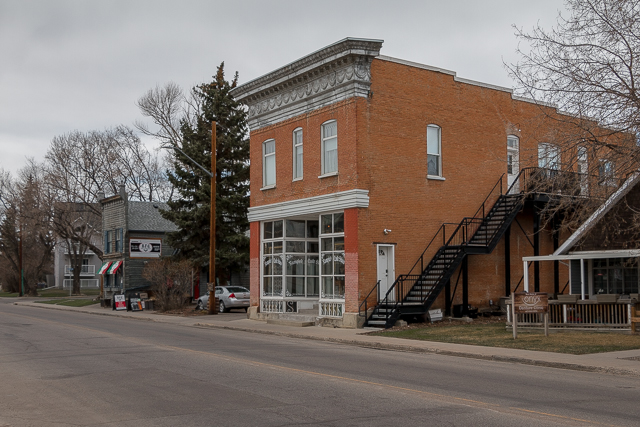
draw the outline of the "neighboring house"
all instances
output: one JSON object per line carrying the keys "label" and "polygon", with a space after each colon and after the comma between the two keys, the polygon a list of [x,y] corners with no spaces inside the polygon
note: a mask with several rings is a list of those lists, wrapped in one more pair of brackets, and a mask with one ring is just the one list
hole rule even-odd
{"label": "neighboring house", "polygon": [[[54,267],[55,287],[61,289],[71,289],[73,286],[73,272],[68,248],[64,240],[58,238],[54,252]],[[80,285],[81,289],[100,289],[100,277],[98,274],[101,264],[100,258],[88,248],[83,255],[82,264],[82,269],[80,275]],[[93,243],[99,246],[101,240],[98,235],[93,239]]]}
{"label": "neighboring house", "polygon": [[609,199],[584,222],[555,252],[547,256],[523,257],[523,262],[542,263],[552,261],[563,261],[569,264],[570,286],[570,294],[578,295],[580,300],[593,299],[599,295],[631,295],[640,293],[640,270],[639,260],[640,256],[639,233],[637,229],[638,216],[640,212],[640,172],[630,176]]}
{"label": "neighboring house", "polygon": [[142,276],[143,269],[147,262],[166,256],[172,255],[173,249],[166,244],[166,233],[178,230],[174,223],[163,218],[158,210],[169,208],[165,203],[129,201],[124,186],[120,186],[119,194],[101,199],[102,213],[103,245],[103,263],[99,272],[103,277],[103,300],[111,301],[113,294],[136,292],[147,290],[150,284]]}
{"label": "neighboring house", "polygon": [[[95,209],[98,205],[86,206],[81,203],[57,203],[55,207],[54,228],[56,232],[56,245],[54,251],[54,287],[61,289],[73,289],[73,274],[74,254],[81,258],[80,289],[100,289],[100,277],[98,273],[101,263],[99,256],[92,251],[88,245],[80,245],[77,239],[74,243],[74,236],[79,239],[90,239],[92,245],[99,248],[101,244],[101,237],[99,229],[100,218],[95,215]],[[68,240],[59,236],[68,235]]]}
{"label": "neighboring house", "polygon": [[[557,188],[552,181],[561,174],[560,148],[553,141],[554,120],[546,120],[541,108],[552,117],[557,111],[514,96],[509,89],[456,77],[455,72],[379,55],[383,41],[348,38],[324,48],[232,90],[235,98],[248,106],[251,148],[250,258],[252,318],[278,317],[291,312],[315,312],[321,323],[347,327],[361,326],[366,312],[370,324],[392,324],[399,316],[424,315],[430,306],[467,312],[470,305],[484,307],[517,289],[521,290],[524,276],[521,257],[554,252],[563,237],[541,219],[540,210],[556,193],[588,195],[588,184],[576,178],[574,188]],[[549,263],[529,269],[534,289],[557,294],[568,278],[567,272]],[[520,192],[541,179],[550,180],[549,191],[524,199]]]}

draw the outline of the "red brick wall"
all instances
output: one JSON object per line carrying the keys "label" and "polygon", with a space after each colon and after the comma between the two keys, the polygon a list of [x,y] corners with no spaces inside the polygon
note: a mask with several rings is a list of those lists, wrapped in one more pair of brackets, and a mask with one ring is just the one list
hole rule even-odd
{"label": "red brick wall", "polygon": [[[375,59],[372,65],[372,95],[368,100],[358,99],[358,150],[359,156],[358,187],[370,190],[370,207],[360,211],[359,256],[360,299],[364,298],[376,282],[376,243],[396,243],[396,274],[407,273],[444,221],[456,223],[466,216],[473,216],[502,174],[506,172],[506,136],[513,133],[520,138],[520,167],[537,165],[537,145],[544,132],[539,130],[542,120],[539,109],[533,104],[512,100],[509,93],[453,81],[453,76]],[[469,266],[469,295],[471,304],[486,305],[489,299],[496,301],[504,292],[504,246],[502,242],[491,255],[471,256]],[[426,126],[433,123],[441,127],[443,181],[427,179]],[[522,239],[514,229],[512,233],[512,287],[516,285],[522,274],[521,256],[533,254],[533,249],[522,245]],[[553,288],[553,267],[551,263],[541,268],[542,289]],[[541,239],[541,254],[552,253],[552,239],[546,233]],[[428,253],[433,254],[440,246],[434,243]],[[530,220],[525,231],[532,233]],[[387,235],[383,233],[384,228],[393,230]],[[460,284],[456,298],[462,296]]]}
{"label": "red brick wall", "polygon": [[[251,151],[251,206],[257,206],[301,198],[305,198],[357,188],[357,167],[356,146],[353,142],[356,138],[356,103],[353,98],[287,121],[252,132],[250,137]],[[336,120],[338,133],[338,163],[339,175],[318,179],[321,174],[321,125],[328,120]],[[262,142],[275,138],[276,152],[276,188],[262,191]],[[303,180],[293,182],[293,131],[298,128],[303,128]]]}
{"label": "red brick wall", "polygon": [[[251,132],[251,207],[359,188],[369,191],[370,208],[345,210],[347,259],[347,312],[357,311],[358,304],[376,283],[376,243],[394,243],[396,274],[407,273],[444,221],[456,223],[466,216],[472,217],[494,185],[506,171],[506,136],[513,133],[520,138],[520,167],[537,165],[537,144],[551,134],[538,107],[533,104],[511,99],[511,93],[454,81],[453,76],[377,59],[371,64],[372,83],[370,97],[350,99],[256,131]],[[504,292],[504,246],[501,242],[491,255],[472,256],[469,263],[470,304],[485,306],[489,299],[497,300]],[[338,121],[339,176],[319,179],[321,163],[321,124],[332,118]],[[430,123],[441,127],[443,180],[427,179],[426,127]],[[262,191],[262,142],[272,138],[276,140],[276,188]],[[512,227],[512,287],[516,285],[522,274],[521,256],[534,254],[521,231]],[[304,180],[292,182],[292,133],[298,126],[304,130]],[[552,263],[541,268],[542,290],[553,289]],[[252,289],[259,289],[259,259],[255,267],[252,251]],[[547,232],[541,239],[541,254],[552,253],[552,242]],[[522,218],[526,233],[532,232],[531,219]],[[259,236],[252,223],[252,242]],[[434,244],[427,255],[433,254],[440,245]],[[351,226],[357,227],[357,235],[351,235]],[[455,297],[461,299],[461,284]],[[259,257],[259,245],[252,249]],[[384,228],[392,230],[387,236],[383,232]]]}
{"label": "red brick wall", "polygon": [[252,222],[250,225],[250,302],[251,306],[255,306],[259,305],[260,291],[260,271],[261,267],[260,250],[260,222]]}
{"label": "red brick wall", "polygon": [[359,263],[358,244],[358,213],[359,209],[354,208],[350,209],[345,209],[344,214],[345,236],[345,292],[346,312],[356,312],[358,308],[359,297],[358,296],[359,287],[358,276]]}

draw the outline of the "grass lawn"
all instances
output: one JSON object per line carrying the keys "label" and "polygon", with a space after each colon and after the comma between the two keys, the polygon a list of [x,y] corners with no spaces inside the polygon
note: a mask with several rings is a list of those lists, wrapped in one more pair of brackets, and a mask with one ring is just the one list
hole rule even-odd
{"label": "grass lawn", "polygon": [[38,303],[49,304],[68,306],[75,307],[82,307],[90,305],[97,304],[97,302],[90,299],[58,299],[60,300],[38,301]]}
{"label": "grass lawn", "polygon": [[[47,290],[42,290],[38,292],[40,297],[69,297],[69,290],[55,289],[49,289]],[[99,289],[81,289],[81,294],[89,296],[96,296],[100,294]]]}
{"label": "grass lawn", "polygon": [[450,322],[446,320],[431,325],[425,324],[414,324],[405,328],[388,330],[374,333],[374,335],[419,340],[474,345],[575,354],[586,354],[636,349],[640,348],[640,335],[632,335],[621,332],[609,332],[550,330],[549,336],[545,338],[543,330],[530,330],[518,329],[518,338],[514,341],[512,331],[505,328],[505,321],[475,322],[462,324],[458,322]]}
{"label": "grass lawn", "polygon": [[16,293],[4,292],[0,292],[0,297],[16,297],[20,294]]}

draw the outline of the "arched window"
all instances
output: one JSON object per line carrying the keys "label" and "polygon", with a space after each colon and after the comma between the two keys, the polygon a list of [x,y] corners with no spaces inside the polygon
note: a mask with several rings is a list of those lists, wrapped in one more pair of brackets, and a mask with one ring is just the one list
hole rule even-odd
{"label": "arched window", "polygon": [[276,167],[275,144],[275,140],[271,139],[263,142],[263,187],[274,186],[276,183]]}
{"label": "arched window", "polygon": [[427,172],[428,176],[437,177],[442,177],[441,137],[441,130],[439,126],[433,124],[427,125]]}
{"label": "arched window", "polygon": [[293,131],[293,179],[295,180],[303,178],[303,133],[302,128],[298,128]]}
{"label": "arched window", "polygon": [[324,123],[322,126],[322,175],[330,174],[338,172],[338,155],[337,122],[334,120]]}

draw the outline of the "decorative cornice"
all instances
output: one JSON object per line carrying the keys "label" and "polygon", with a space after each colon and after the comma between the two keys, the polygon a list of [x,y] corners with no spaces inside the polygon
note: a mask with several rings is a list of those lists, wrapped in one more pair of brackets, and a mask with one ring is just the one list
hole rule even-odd
{"label": "decorative cornice", "polygon": [[371,80],[370,68],[373,58],[379,55],[383,40],[346,38],[265,75],[233,89],[232,93],[235,98],[248,106],[248,123],[251,130],[267,126],[351,97],[368,97]]}
{"label": "decorative cornice", "polygon": [[289,201],[248,208],[248,218],[249,222],[271,220],[327,212],[352,208],[368,208],[369,204],[368,190],[356,189],[340,192]]}

